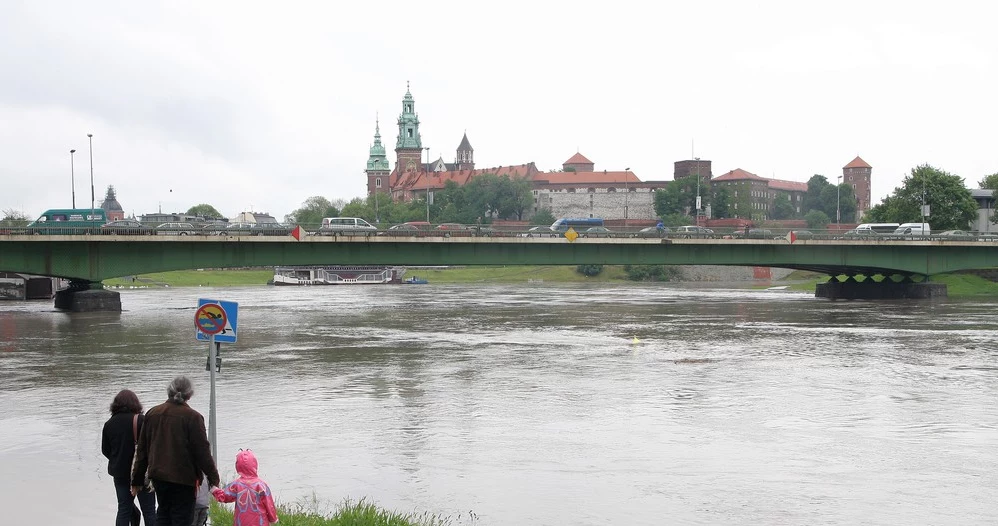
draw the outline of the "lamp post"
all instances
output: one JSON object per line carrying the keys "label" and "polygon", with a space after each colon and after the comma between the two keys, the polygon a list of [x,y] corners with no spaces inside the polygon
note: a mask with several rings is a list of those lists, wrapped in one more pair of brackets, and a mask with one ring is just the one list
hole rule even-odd
{"label": "lamp post", "polygon": [[696,195],[695,207],[696,213],[696,224],[699,225],[700,223],[700,210],[701,206],[700,185],[700,158],[695,156],[696,166],[696,176],[697,180]]}
{"label": "lamp post", "polygon": [[71,159],[71,174],[72,196],[72,208],[76,210],[75,199],[75,163],[74,159],[75,149],[70,149]]}
{"label": "lamp post", "polygon": [[[425,191],[426,211],[426,220],[428,224],[430,221],[430,196],[429,183],[428,172],[424,176]],[[429,147],[422,148],[427,152],[427,165],[429,162]],[[420,170],[421,172],[426,170]]]}
{"label": "lamp post", "polygon": [[840,204],[840,197],[842,174],[837,177],[837,199],[836,218],[836,222],[837,226],[841,221]]}
{"label": "lamp post", "polygon": [[627,167],[624,172],[625,194],[625,213],[624,224],[626,229],[628,222],[628,210],[629,200],[628,177],[629,167]]}
{"label": "lamp post", "polygon": [[94,215],[95,201],[94,183],[93,174],[93,165],[92,144],[92,140],[93,134],[89,132],[87,135],[89,143],[90,165],[91,192],[91,217]]}

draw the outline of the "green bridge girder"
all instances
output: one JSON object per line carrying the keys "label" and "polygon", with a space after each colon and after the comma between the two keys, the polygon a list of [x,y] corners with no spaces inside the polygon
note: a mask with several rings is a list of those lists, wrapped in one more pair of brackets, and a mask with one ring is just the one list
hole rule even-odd
{"label": "green bridge girder", "polygon": [[571,242],[563,238],[477,237],[331,237],[311,236],[299,241],[286,237],[44,236],[1,235],[0,240],[0,271],[60,277],[80,281],[98,282],[109,278],[182,269],[316,265],[529,265],[625,264],[762,266],[809,270],[834,275],[929,275],[960,270],[998,267],[998,242],[823,240],[799,240],[792,244],[785,240],[649,239],[584,238]]}

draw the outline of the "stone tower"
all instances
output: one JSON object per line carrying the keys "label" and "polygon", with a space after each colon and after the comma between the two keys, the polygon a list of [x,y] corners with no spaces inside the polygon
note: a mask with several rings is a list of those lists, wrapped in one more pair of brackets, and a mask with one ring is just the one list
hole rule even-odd
{"label": "stone tower", "polygon": [[116,192],[113,185],[109,185],[107,189],[104,201],[101,203],[100,208],[104,210],[107,221],[112,221],[124,219],[124,212],[121,205],[116,198]]}
{"label": "stone tower", "polygon": [[461,142],[457,148],[455,162],[458,170],[474,170],[474,157],[473,159],[474,150],[469,141],[465,132]]}
{"label": "stone tower", "polygon": [[855,218],[842,218],[844,222],[848,219],[855,221],[860,221],[864,213],[871,208],[871,190],[872,166],[858,156],[843,167],[843,182],[849,184],[853,187],[857,202],[857,210]]}
{"label": "stone tower", "polygon": [[374,137],[374,142],[369,151],[369,157],[365,172],[367,176],[367,194],[370,195],[377,191],[389,192],[389,177],[390,169],[385,148],[381,141],[380,128],[378,120],[376,118],[376,131]]}
{"label": "stone tower", "polygon": [[396,146],[397,161],[396,170],[399,175],[409,172],[422,171],[422,148],[419,127],[419,121],[414,109],[414,101],[407,82],[407,89],[402,102],[403,110],[398,119],[398,138]]}

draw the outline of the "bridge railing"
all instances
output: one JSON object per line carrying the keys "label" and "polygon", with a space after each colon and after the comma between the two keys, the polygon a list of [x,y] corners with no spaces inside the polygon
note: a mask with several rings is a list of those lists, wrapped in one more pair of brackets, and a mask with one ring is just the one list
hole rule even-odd
{"label": "bridge railing", "polygon": [[[699,232],[686,231],[679,227],[665,227],[661,231],[654,227],[596,227],[592,229],[580,228],[575,230],[581,237],[612,238],[712,239],[721,240],[785,240],[792,231],[797,241],[822,240],[861,240],[881,242],[904,241],[927,241],[958,242],[977,241],[998,242],[998,233],[954,231],[939,232],[928,235],[904,235],[832,230],[752,228],[747,229],[711,229]],[[0,226],[0,235],[11,236],[66,235],[71,236],[154,235],[197,236],[256,236],[289,237],[293,229],[293,225],[271,224],[255,226],[233,225],[228,226],[209,223],[178,227],[159,227],[144,225],[140,227],[78,226],[46,225],[42,227],[24,226]],[[473,237],[562,237],[566,233],[535,226],[522,226],[464,225],[447,223],[439,225],[427,225],[412,229],[384,228],[376,230],[323,232],[316,224],[301,227],[307,235],[325,234],[339,237],[376,236],[403,238],[436,237],[450,238]]]}

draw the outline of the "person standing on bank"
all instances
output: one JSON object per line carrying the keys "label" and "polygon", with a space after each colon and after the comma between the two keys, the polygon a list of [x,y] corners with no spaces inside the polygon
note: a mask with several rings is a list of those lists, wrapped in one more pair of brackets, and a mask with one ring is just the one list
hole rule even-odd
{"label": "person standing on bank", "polygon": [[194,392],[191,381],[183,376],[178,376],[167,387],[168,401],[148,410],[135,452],[135,459],[131,475],[132,493],[140,491],[146,476],[151,480],[158,500],[157,526],[191,526],[194,517],[196,484],[205,476],[210,488],[219,487],[220,479],[216,466],[212,458],[203,416],[187,404]]}
{"label": "person standing on bank", "polygon": [[[145,488],[133,495],[130,486],[131,471],[137,438],[144,423],[141,404],[135,393],[126,389],[120,391],[114,398],[110,406],[110,411],[112,415],[104,425],[102,433],[102,453],[108,460],[108,474],[112,476],[117,496],[118,505],[115,526],[123,526],[138,525],[140,515],[147,526],[154,526],[156,518],[155,511],[156,498],[153,492]],[[141,515],[135,507],[134,501],[137,496],[141,509]]]}

